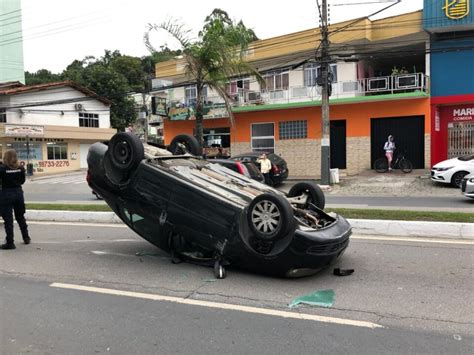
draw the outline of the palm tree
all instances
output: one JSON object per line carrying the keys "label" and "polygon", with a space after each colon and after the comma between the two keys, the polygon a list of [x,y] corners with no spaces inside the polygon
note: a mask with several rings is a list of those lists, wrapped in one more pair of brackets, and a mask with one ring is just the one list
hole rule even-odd
{"label": "palm tree", "polygon": [[249,43],[258,39],[253,31],[246,28],[242,22],[234,23],[225,11],[215,8],[212,13],[206,17],[203,28],[199,33],[197,40],[191,41],[188,37],[190,33],[183,25],[171,20],[158,24],[150,24],[144,36],[145,44],[151,53],[156,53],[155,48],[151,45],[149,35],[152,30],[165,30],[180,42],[185,63],[185,72],[190,81],[195,82],[197,94],[195,107],[196,127],[196,138],[203,145],[203,91],[206,87],[216,92],[224,101],[232,127],[235,123],[231,107],[231,98],[227,90],[229,78],[244,74],[255,76],[263,87],[265,82],[261,75],[248,63],[244,59]]}

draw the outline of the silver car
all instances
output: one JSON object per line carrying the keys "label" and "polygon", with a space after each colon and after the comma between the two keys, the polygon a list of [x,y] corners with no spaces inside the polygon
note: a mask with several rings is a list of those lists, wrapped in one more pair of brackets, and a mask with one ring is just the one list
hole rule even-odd
{"label": "silver car", "polygon": [[474,173],[472,174],[470,174],[464,177],[461,184],[461,190],[463,194],[467,197],[474,198]]}

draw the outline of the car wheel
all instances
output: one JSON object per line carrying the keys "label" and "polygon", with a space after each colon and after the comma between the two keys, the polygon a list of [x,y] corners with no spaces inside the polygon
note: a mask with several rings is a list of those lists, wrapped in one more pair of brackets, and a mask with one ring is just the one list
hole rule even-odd
{"label": "car wheel", "polygon": [[452,186],[459,188],[461,187],[461,185],[463,178],[469,173],[462,171],[455,173],[452,177],[451,182]]}
{"label": "car wheel", "polygon": [[374,164],[374,169],[379,173],[383,173],[388,171],[388,162],[386,158],[380,158],[376,160]]}
{"label": "car wheel", "polygon": [[168,150],[174,155],[183,155],[189,153],[193,155],[197,156],[201,155],[202,151],[201,147],[197,139],[190,135],[183,134],[177,136],[172,140],[170,146],[169,144]]}
{"label": "car wheel", "polygon": [[131,133],[121,132],[113,136],[109,143],[108,149],[111,162],[114,167],[122,171],[128,171],[134,169],[144,158],[144,146],[137,136]]}
{"label": "car wheel", "polygon": [[286,198],[282,196],[274,194],[265,193],[256,197],[250,204],[248,208],[247,215],[248,222],[251,230],[255,236],[264,240],[278,240],[283,238],[295,229],[295,225],[294,221],[292,208]]}
{"label": "car wheel", "polygon": [[310,203],[323,210],[325,206],[325,198],[324,194],[319,186],[313,183],[309,182],[301,182],[294,185],[290,190],[287,197],[294,197],[302,195],[305,192],[308,196],[307,202],[303,208],[307,209]]}
{"label": "car wheel", "polygon": [[224,279],[226,276],[226,272],[225,268],[221,265],[219,261],[216,261],[214,264],[214,276],[218,279]]}

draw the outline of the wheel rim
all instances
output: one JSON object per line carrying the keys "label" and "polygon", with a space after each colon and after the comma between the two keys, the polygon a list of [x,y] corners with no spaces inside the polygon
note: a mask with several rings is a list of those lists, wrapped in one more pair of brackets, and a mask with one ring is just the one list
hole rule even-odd
{"label": "wheel rim", "polygon": [[189,152],[189,148],[185,141],[181,142],[178,142],[176,146],[176,153],[180,155],[184,155]]}
{"label": "wheel rim", "polygon": [[270,201],[266,200],[262,200],[255,205],[252,211],[252,222],[255,228],[261,233],[265,235],[269,235],[275,232],[279,226],[281,221],[281,214],[276,204]]}
{"label": "wheel rim", "polygon": [[128,142],[126,141],[119,141],[114,148],[114,156],[119,163],[125,165],[131,160],[132,152],[131,153],[131,148]]}

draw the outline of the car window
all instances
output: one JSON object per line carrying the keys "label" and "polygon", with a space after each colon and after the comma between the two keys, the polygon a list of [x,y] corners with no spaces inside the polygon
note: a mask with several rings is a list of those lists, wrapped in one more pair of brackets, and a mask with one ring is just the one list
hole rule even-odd
{"label": "car window", "polygon": [[466,155],[468,156],[464,156],[457,158],[462,161],[467,161],[474,160],[474,155]]}
{"label": "car window", "polygon": [[278,156],[279,155],[273,154],[269,154],[268,157],[271,162],[277,164],[282,164],[284,163],[283,159]]}

